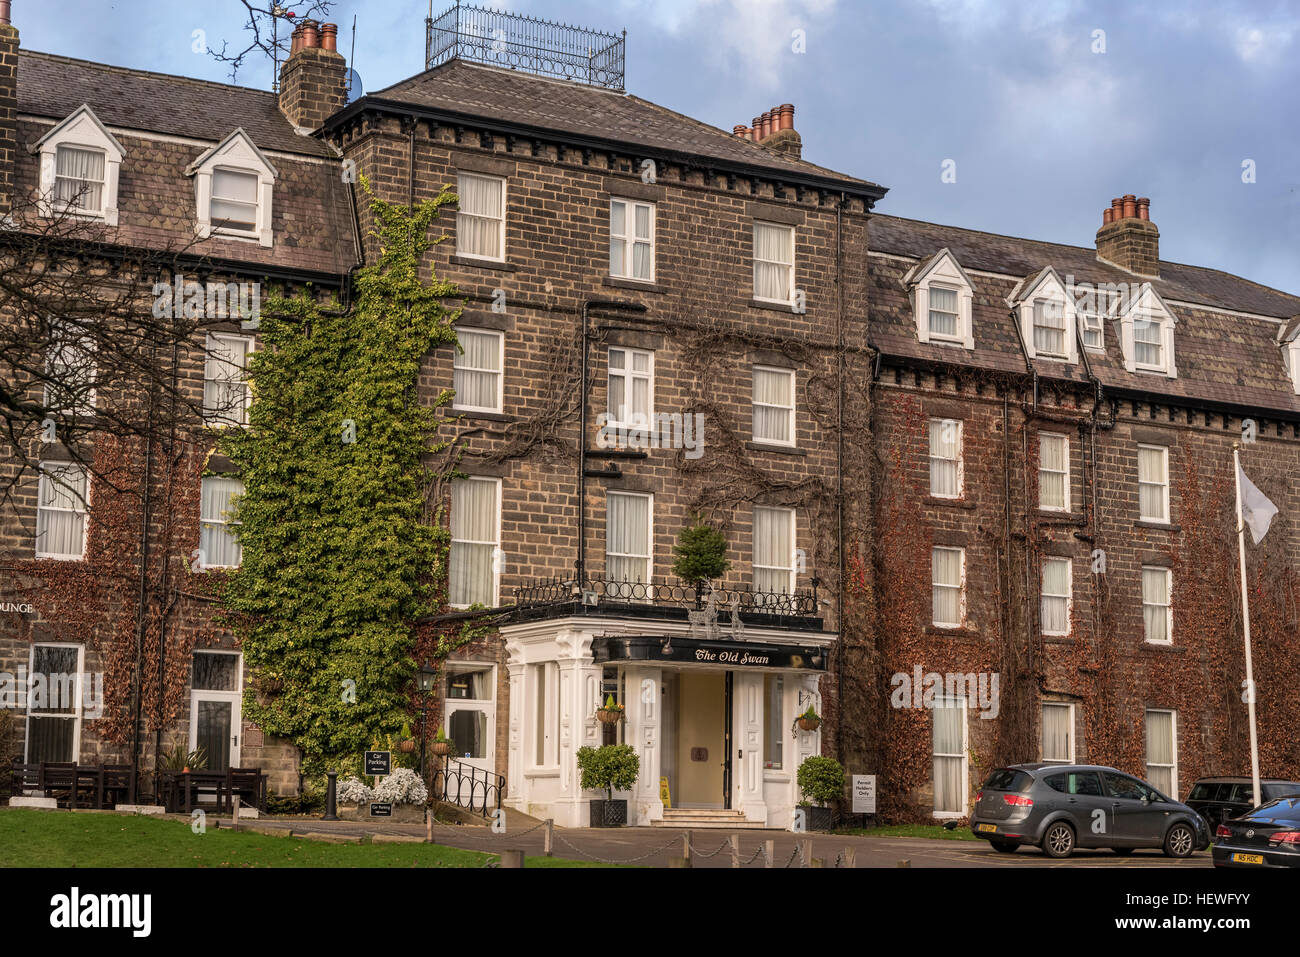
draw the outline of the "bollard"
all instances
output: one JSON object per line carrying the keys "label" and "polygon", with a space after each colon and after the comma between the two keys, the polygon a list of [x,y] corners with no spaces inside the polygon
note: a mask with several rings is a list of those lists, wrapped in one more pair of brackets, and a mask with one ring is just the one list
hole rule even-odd
{"label": "bollard", "polygon": [[843,852],[844,867],[849,868],[856,868],[856,850],[851,846],[847,846]]}
{"label": "bollard", "polygon": [[809,866],[816,868],[825,868],[825,863],[823,858],[812,858]]}
{"label": "bollard", "polygon": [[326,809],[322,820],[327,821],[335,821],[339,820],[337,813],[337,772],[333,771],[327,771],[327,780]]}
{"label": "bollard", "polygon": [[800,862],[802,867],[806,868],[811,866],[812,854],[812,843],[810,839],[805,839],[798,842],[800,849]]}
{"label": "bollard", "polygon": [[732,834],[729,838],[731,853],[731,868],[740,868],[740,838],[738,834]]}
{"label": "bollard", "polygon": [[431,809],[426,806],[425,811],[425,825],[426,829],[425,842],[429,844],[434,843],[433,836],[433,815]]}
{"label": "bollard", "polygon": [[772,839],[764,840],[764,850],[765,868],[771,868],[774,866],[775,854],[775,846],[776,842]]}
{"label": "bollard", "polygon": [[232,819],[231,830],[238,831],[239,821],[240,799],[239,795],[232,795]]}
{"label": "bollard", "polygon": [[691,867],[690,859],[685,857],[670,857],[668,860],[668,865],[669,869],[678,868],[686,869]]}
{"label": "bollard", "polygon": [[524,868],[524,852],[521,850],[513,849],[511,850],[503,850],[501,854],[499,868]]}
{"label": "bollard", "polygon": [[546,819],[543,831],[543,852],[545,856],[549,857],[553,856],[553,819]]}
{"label": "bollard", "polygon": [[910,859],[904,859],[898,861],[896,866],[899,868],[910,868],[911,864]]}
{"label": "bollard", "polygon": [[692,851],[693,839],[692,832],[688,831],[683,836],[684,843],[683,852],[683,856],[687,863],[685,866],[689,867],[692,866]]}

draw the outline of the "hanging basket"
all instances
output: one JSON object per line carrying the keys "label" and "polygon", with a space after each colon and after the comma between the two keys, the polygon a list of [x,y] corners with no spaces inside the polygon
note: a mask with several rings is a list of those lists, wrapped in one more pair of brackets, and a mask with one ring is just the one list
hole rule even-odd
{"label": "hanging basket", "polygon": [[405,739],[399,742],[398,748],[401,753],[408,754],[414,753],[417,749],[417,742],[413,739]]}
{"label": "hanging basket", "polygon": [[821,718],[808,718],[800,717],[797,721],[799,729],[806,732],[815,732],[820,726]]}
{"label": "hanging basket", "polygon": [[432,753],[438,756],[443,757],[447,756],[451,750],[451,741],[434,741],[431,746]]}
{"label": "hanging basket", "polygon": [[612,725],[617,723],[624,718],[624,711],[621,709],[608,709],[602,707],[596,711],[596,715],[599,721],[607,725]]}

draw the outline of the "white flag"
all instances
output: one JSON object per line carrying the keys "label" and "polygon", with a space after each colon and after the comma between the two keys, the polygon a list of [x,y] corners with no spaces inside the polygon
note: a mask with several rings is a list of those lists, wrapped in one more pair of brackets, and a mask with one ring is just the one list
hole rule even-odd
{"label": "white flag", "polygon": [[1238,474],[1241,490],[1241,518],[1250,530],[1254,543],[1258,544],[1267,533],[1273,518],[1279,510],[1249,479],[1243,469],[1238,466]]}

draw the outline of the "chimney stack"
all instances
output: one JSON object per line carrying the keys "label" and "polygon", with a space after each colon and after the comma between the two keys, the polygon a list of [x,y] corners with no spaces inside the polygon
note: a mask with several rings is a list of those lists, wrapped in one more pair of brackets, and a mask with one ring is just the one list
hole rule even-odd
{"label": "chimney stack", "polygon": [[1110,208],[1103,211],[1103,223],[1096,235],[1097,258],[1141,276],[1155,278],[1159,277],[1159,231],[1150,220],[1150,199],[1146,197],[1139,198],[1132,193],[1112,200]]}
{"label": "chimney stack", "polygon": [[751,127],[740,125],[733,127],[733,133],[737,136],[757,142],[769,148],[792,156],[797,159],[801,158],[802,142],[800,135],[794,130],[794,106],[790,104],[783,104],[753,118]]}
{"label": "chimney stack", "polygon": [[347,68],[345,60],[337,51],[337,24],[318,25],[308,19],[297,26],[292,35],[290,55],[281,68],[279,98],[280,110],[298,130],[310,132],[319,129],[326,119],[346,105],[347,85]]}
{"label": "chimney stack", "polygon": [[16,186],[16,166],[18,150],[17,135],[17,80],[19,41],[19,32],[11,23],[11,0],[0,0],[0,219],[9,217],[13,209],[13,199]]}

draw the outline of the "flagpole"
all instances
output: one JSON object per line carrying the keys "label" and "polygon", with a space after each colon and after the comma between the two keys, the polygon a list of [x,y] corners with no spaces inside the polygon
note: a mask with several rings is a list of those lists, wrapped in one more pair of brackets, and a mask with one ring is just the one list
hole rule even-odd
{"label": "flagpole", "polygon": [[1243,619],[1247,699],[1249,722],[1254,806],[1260,806],[1261,801],[1255,701],[1256,697],[1253,675],[1246,567],[1246,557],[1244,541],[1245,522],[1242,510],[1239,451],[1241,443],[1234,443],[1234,479],[1236,491],[1236,510]]}

